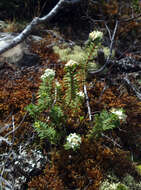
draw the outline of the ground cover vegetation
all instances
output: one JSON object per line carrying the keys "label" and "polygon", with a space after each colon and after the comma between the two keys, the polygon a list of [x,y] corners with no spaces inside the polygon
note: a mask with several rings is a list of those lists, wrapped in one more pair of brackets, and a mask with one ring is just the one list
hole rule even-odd
{"label": "ground cover vegetation", "polygon": [[[18,68],[14,68],[6,64],[0,69],[0,112],[0,155],[1,163],[0,167],[1,175],[1,189],[9,188],[13,188],[17,175],[22,175],[26,179],[20,188],[31,190],[43,190],[47,189],[52,190],[74,189],[91,190],[137,190],[141,189],[141,172],[140,168],[141,160],[140,158],[141,154],[140,148],[141,144],[141,125],[140,118],[141,114],[140,81],[140,70],[135,68],[136,64],[132,64],[131,60],[134,59],[140,64],[141,59],[140,44],[140,18],[140,1],[102,1],[82,1],[80,5],[76,9],[72,8],[70,12],[65,11],[53,19],[52,23],[44,28],[49,28],[57,27],[57,33],[54,28],[51,33],[47,33],[41,42],[32,44],[32,51],[40,56],[41,63],[30,67]],[[35,148],[41,151],[43,155],[48,158],[40,169],[35,171],[25,172],[23,168],[16,167],[17,156],[17,148],[29,142],[25,150],[29,152]],[[12,1],[6,4],[3,0],[0,5],[0,9],[5,10],[5,6],[14,6],[16,1]],[[130,64],[122,61],[122,66],[120,60],[126,60],[130,56]],[[62,18],[63,14],[68,16]],[[21,1],[18,5],[18,11],[20,5]],[[11,178],[14,182],[10,183]]]}

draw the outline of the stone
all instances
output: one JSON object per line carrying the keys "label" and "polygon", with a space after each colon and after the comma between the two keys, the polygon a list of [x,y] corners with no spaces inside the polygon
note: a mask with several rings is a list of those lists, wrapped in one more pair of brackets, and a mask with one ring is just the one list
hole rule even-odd
{"label": "stone", "polygon": [[4,21],[0,20],[0,30],[2,30],[6,27],[6,23]]}
{"label": "stone", "polygon": [[[16,63],[22,59],[26,46],[24,42],[21,43],[16,46],[5,52],[0,55],[0,62]],[[0,47],[4,47],[6,45],[11,42],[11,40],[16,36],[8,33],[0,33]]]}
{"label": "stone", "polygon": [[[38,36],[34,36],[30,35],[26,40],[20,43],[14,47],[8,50],[0,55],[0,64],[5,63],[5,62],[11,64],[21,67],[26,66],[30,66],[28,67],[35,65],[38,61],[39,63],[39,59],[38,55],[32,53],[29,49],[31,42],[39,42],[43,39],[42,38]],[[9,43],[19,34],[9,33],[0,33],[0,47],[3,47]]]}
{"label": "stone", "polygon": [[18,62],[18,67],[31,67],[35,65],[40,62],[40,59],[38,55],[37,54],[29,53],[28,54],[24,54],[21,60],[19,61]]}

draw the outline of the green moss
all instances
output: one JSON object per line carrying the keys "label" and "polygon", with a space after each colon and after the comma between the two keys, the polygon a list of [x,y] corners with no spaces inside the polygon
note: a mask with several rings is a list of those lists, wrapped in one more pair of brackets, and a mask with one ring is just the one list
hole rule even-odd
{"label": "green moss", "polygon": [[[134,177],[130,175],[127,174],[121,181],[116,175],[115,175],[113,171],[112,172],[108,172],[107,174],[107,178],[102,182],[100,186],[100,190],[141,190],[141,182],[139,182],[135,181]],[[141,165],[140,166],[141,168]]]}
{"label": "green moss", "polygon": [[[86,51],[84,49],[77,45],[74,46],[73,49],[69,48],[70,47],[65,47],[65,43],[63,49],[57,46],[54,46],[53,49],[55,53],[59,54],[61,60],[66,62],[70,60],[71,59],[77,62],[82,63],[86,61],[88,55]],[[92,62],[89,62],[91,63],[87,66],[91,69],[95,69],[97,68],[96,63]],[[105,47],[103,47],[103,50],[106,57],[108,56],[110,52],[109,48]],[[96,57],[97,55],[97,51],[94,51],[92,57],[92,59]],[[112,58],[114,55],[114,50],[112,53]]]}
{"label": "green moss", "polygon": [[[107,47],[103,47],[103,50],[106,57],[108,57],[110,53],[110,49]],[[112,57],[116,56],[115,55],[115,51],[113,49],[112,51]]]}
{"label": "green moss", "polygon": [[57,46],[53,46],[55,47],[53,48],[55,52],[55,53],[59,54],[60,58],[62,61],[66,61],[66,62],[70,60],[71,59],[75,61],[80,63],[84,62],[86,57],[86,53],[81,47],[76,45],[73,49],[69,48],[69,47],[62,49]]}
{"label": "green moss", "polygon": [[110,182],[107,180],[106,180],[101,184],[100,189],[101,190],[117,190],[118,185],[119,183]]}

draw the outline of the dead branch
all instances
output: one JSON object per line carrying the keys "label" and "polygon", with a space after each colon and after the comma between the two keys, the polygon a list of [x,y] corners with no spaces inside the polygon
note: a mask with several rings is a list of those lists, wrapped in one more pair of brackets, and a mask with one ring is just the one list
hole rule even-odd
{"label": "dead branch", "polygon": [[29,35],[33,30],[38,25],[45,22],[49,22],[54,16],[56,16],[57,13],[67,4],[72,5],[79,2],[81,0],[60,0],[56,5],[48,14],[43,17],[39,18],[40,17],[36,17],[32,20],[30,24],[26,26],[26,28],[17,36],[11,41],[11,43],[6,44],[4,47],[0,48],[0,55],[10,49],[14,47],[18,44],[20,43],[29,36]]}
{"label": "dead branch", "polygon": [[5,138],[7,138],[9,135],[14,133],[21,125],[24,121],[27,115],[27,112],[26,112],[21,121],[19,125],[15,128],[14,123],[12,118],[12,123],[13,129],[7,133],[4,137]]}
{"label": "dead branch", "polygon": [[122,148],[121,145],[120,145],[114,140],[106,135],[105,135],[102,133],[101,135],[106,138],[111,142],[115,145],[114,146],[116,145],[117,147]]}
{"label": "dead branch", "polygon": [[90,109],[89,98],[87,92],[86,85],[84,85],[84,92],[86,100],[86,101],[88,112],[90,122],[92,120],[91,107]]}
{"label": "dead branch", "polygon": [[136,89],[131,83],[128,77],[128,75],[126,75],[123,79],[124,81],[131,89],[136,95],[139,100],[141,100],[141,93],[139,93]]}

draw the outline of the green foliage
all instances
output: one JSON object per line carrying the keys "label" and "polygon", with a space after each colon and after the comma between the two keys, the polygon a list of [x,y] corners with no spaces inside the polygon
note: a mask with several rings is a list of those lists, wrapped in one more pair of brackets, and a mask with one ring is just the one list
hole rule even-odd
{"label": "green foliage", "polygon": [[132,5],[135,11],[139,12],[140,11],[139,2],[140,4],[139,0],[132,0]]}
{"label": "green foliage", "polygon": [[90,132],[89,136],[92,137],[94,136],[99,137],[104,131],[111,130],[119,126],[120,124],[119,118],[116,115],[105,110],[104,110],[99,114],[95,114],[94,122],[94,126]]}
{"label": "green foliage", "polygon": [[[65,92],[64,90],[65,95],[61,93],[60,92],[62,87],[60,83],[59,82],[55,82],[55,72],[51,69],[46,69],[44,74],[41,77],[42,81],[38,92],[38,100],[36,104],[29,104],[26,108],[26,109],[34,120],[35,122],[33,126],[41,139],[46,139],[52,144],[59,144],[60,140],[65,138],[65,137],[67,133],[67,128],[64,127],[67,119],[69,118],[69,115],[65,114],[66,109],[67,110],[72,113],[79,110],[82,104],[82,101],[84,98],[83,92],[79,91],[79,85],[77,79],[78,79],[76,75],[78,75],[77,70],[79,66],[73,61],[68,62],[65,67],[66,73],[66,74],[63,80],[63,81],[65,85]],[[62,101],[63,97],[65,97],[64,102]]]}
{"label": "green foliage", "polygon": [[44,138],[48,139],[48,141],[52,144],[57,144],[60,139],[60,136],[58,132],[57,134],[57,131],[53,128],[55,127],[51,126],[53,124],[48,125],[48,123],[46,123],[39,121],[37,121],[34,123],[34,127],[36,131],[41,139],[46,139]]}
{"label": "green foliage", "polygon": [[129,190],[128,187],[121,183],[119,183],[116,189],[117,190]]}
{"label": "green foliage", "polygon": [[39,112],[39,110],[38,106],[33,104],[33,103],[30,104],[24,109],[29,112],[29,115],[35,119],[37,116]]}
{"label": "green foliage", "polygon": [[141,175],[141,165],[137,165],[136,168],[137,172]]}
{"label": "green foliage", "polygon": [[47,110],[51,109],[52,103],[53,105],[54,97],[54,87],[53,89],[54,82],[54,78],[50,77],[47,78],[49,79],[43,79],[41,84],[39,88],[38,94],[39,100],[38,98],[38,103],[36,104],[29,104],[26,108],[26,109],[29,113],[35,120],[39,118],[40,117],[40,113],[44,112],[42,111],[49,109]]}
{"label": "green foliage", "polygon": [[100,190],[140,190],[141,188],[141,182],[139,182],[135,181],[134,177],[128,174],[121,180],[112,172],[113,173],[111,173],[107,175],[107,179],[102,182],[100,186]]}
{"label": "green foliage", "polygon": [[122,182],[129,187],[133,189],[139,190],[137,189],[139,188],[134,188],[140,186],[141,189],[141,183],[137,183],[132,176],[127,174],[123,179],[123,181]]}
{"label": "green foliage", "polygon": [[26,107],[28,108],[26,108],[29,113],[35,120],[35,122],[33,126],[38,134],[38,136],[42,139],[48,139],[48,140],[51,144],[55,144],[59,143],[59,142],[64,131],[63,130],[62,125],[63,127],[64,117],[65,119],[64,114],[60,107],[56,105],[52,106],[52,108],[48,112],[47,116],[48,118],[46,122],[43,122],[39,120],[42,112],[46,108],[43,100],[41,104],[41,99],[37,105],[31,104]]}
{"label": "green foliage", "polygon": [[[135,181],[134,177],[130,175],[127,174],[122,180],[120,180],[112,173],[113,174],[106,176],[109,178],[107,179],[101,183],[100,188],[100,190],[140,190],[141,188],[141,182],[139,182]],[[113,177],[114,175],[114,179]]]}
{"label": "green foliage", "polygon": [[[63,80],[64,80],[64,84],[66,88],[65,95],[65,101],[67,105],[71,105],[72,107],[79,102],[77,100],[77,96],[78,98],[77,94],[79,91],[80,85],[79,76],[78,72],[79,72],[77,68],[79,67],[78,63],[72,60],[71,60],[67,63],[65,67],[66,73]],[[68,64],[72,64],[71,66],[67,65]]]}
{"label": "green foliage", "polygon": [[106,180],[101,184],[100,189],[101,190],[130,190],[127,186],[121,183],[117,182],[110,182],[107,180]]}
{"label": "green foliage", "polygon": [[[93,57],[96,52],[101,45],[101,41],[103,36],[103,32],[95,31],[90,33],[88,41],[85,48],[85,56],[83,56],[83,62],[79,63],[74,60],[69,60],[66,64],[64,68],[65,70],[65,74],[63,78],[62,85],[56,82],[55,81],[55,72],[51,69],[46,69],[45,73],[41,76],[42,82],[39,88],[38,95],[38,102],[35,104],[31,104],[26,108],[29,112],[30,115],[34,118],[35,122],[34,127],[38,134],[41,139],[47,138],[53,144],[57,143],[69,133],[72,131],[68,132],[65,126],[67,122],[66,121],[72,119],[69,117],[76,117],[76,114],[79,118],[79,113],[81,113],[82,104],[84,100],[84,93],[79,89],[82,89],[85,82],[85,76],[87,64]],[[117,115],[104,110],[99,114],[95,114],[94,126],[88,135],[90,137],[94,136],[98,137],[105,131],[114,129],[120,125],[119,119]],[[61,89],[63,89],[63,93],[60,93]],[[66,143],[66,147],[71,144]]]}
{"label": "green foliage", "polygon": [[116,189],[118,185],[118,183],[112,182],[111,183],[107,180],[105,180],[100,186],[100,190],[116,190]]}
{"label": "green foliage", "polygon": [[60,106],[56,104],[55,103],[55,90],[57,94],[58,89],[59,90],[54,82],[54,80],[55,72],[51,69],[46,69],[45,73],[41,76],[42,82],[39,88],[38,95],[38,100],[37,104],[29,104],[26,108],[26,109],[33,118],[35,121],[34,125],[33,125],[40,138],[43,139],[47,138],[50,143],[53,144],[57,144],[61,138],[62,132],[63,132],[62,127],[64,120],[64,115],[62,110]]}
{"label": "green foliage", "polygon": [[[103,36],[103,32],[95,31],[89,34],[89,38],[86,45],[85,50],[81,50],[79,46],[74,47],[73,53],[71,54],[70,49],[65,49],[66,55],[68,54],[77,56],[79,57],[81,62],[77,62],[71,59],[66,63],[65,68],[65,75],[63,79],[63,86],[59,85],[55,82],[55,72],[51,69],[46,69],[45,73],[41,76],[42,82],[39,88],[38,95],[38,102],[35,104],[31,104],[26,108],[29,113],[35,121],[36,125],[34,127],[38,134],[40,138],[44,139],[47,138],[50,142],[54,144],[60,141],[54,139],[60,139],[64,136],[69,133],[65,127],[67,121],[72,119],[68,117],[76,117],[76,113],[79,118],[79,113],[81,113],[82,104],[84,100],[84,93],[79,89],[82,89],[85,82],[86,74],[86,69],[88,61],[92,60],[97,52],[98,49],[101,45],[101,41]],[[94,135],[98,136],[104,131],[117,127],[119,123],[118,117],[114,114],[104,111],[99,115],[95,115],[95,124],[93,128],[90,133],[90,135]],[[61,88],[64,88],[62,93],[60,94]],[[79,52],[82,56],[78,56]]]}

